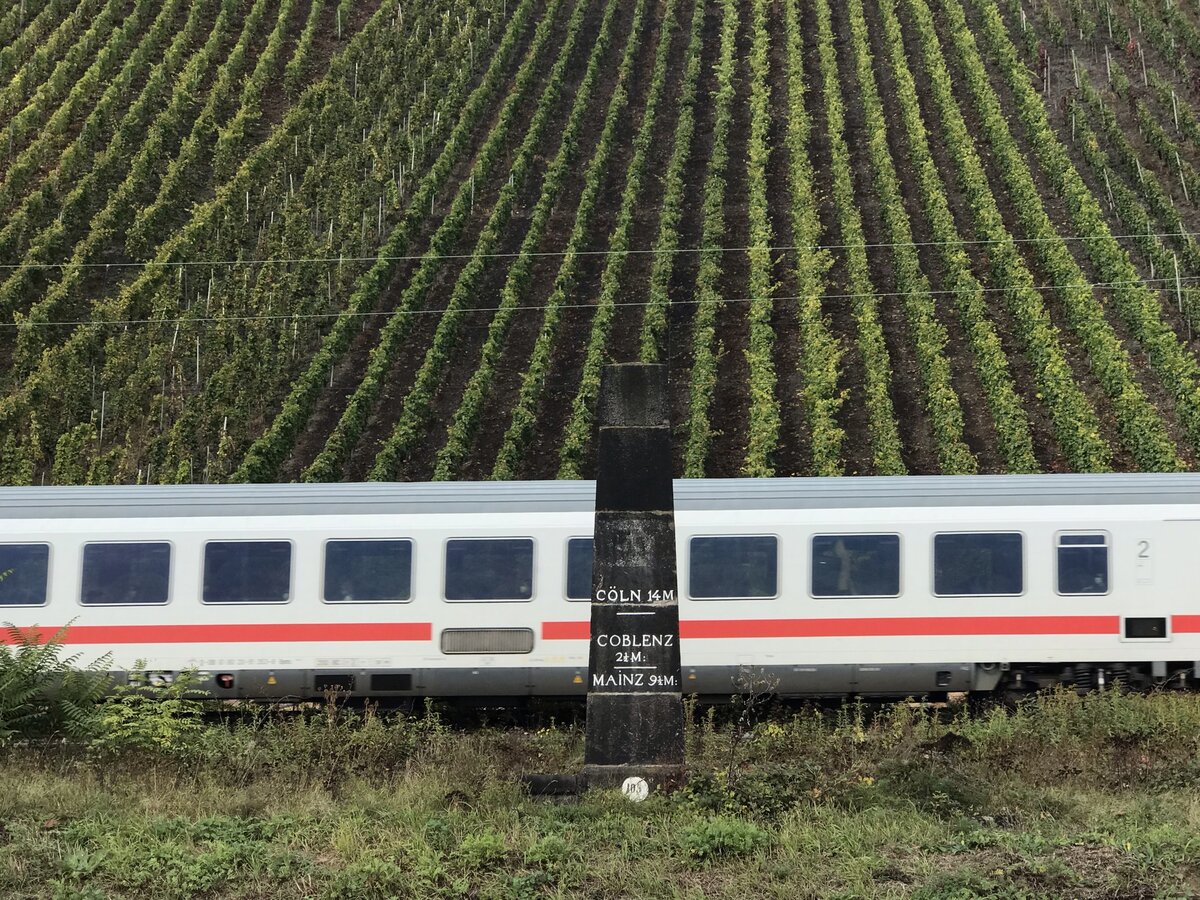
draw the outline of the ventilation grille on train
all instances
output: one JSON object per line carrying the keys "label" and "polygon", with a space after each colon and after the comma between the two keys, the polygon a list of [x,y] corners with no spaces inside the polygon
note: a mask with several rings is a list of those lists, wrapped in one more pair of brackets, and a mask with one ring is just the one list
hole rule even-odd
{"label": "ventilation grille on train", "polygon": [[479,629],[446,629],[441,632],[441,651],[446,654],[514,654],[531,652],[534,645],[534,634],[531,629],[519,628],[481,628]]}

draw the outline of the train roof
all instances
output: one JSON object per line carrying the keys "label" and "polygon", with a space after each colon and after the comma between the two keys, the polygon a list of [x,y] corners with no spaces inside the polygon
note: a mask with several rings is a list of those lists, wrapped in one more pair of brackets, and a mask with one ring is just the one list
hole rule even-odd
{"label": "train roof", "polygon": [[[190,516],[351,515],[517,512],[591,512],[594,508],[594,481],[480,482],[229,485],[42,487],[0,488],[0,519],[65,518],[144,518]],[[1200,504],[1200,473],[1165,474],[928,476],[750,479],[688,479],[675,481],[676,510],[880,508],[1160,504],[1167,505]]]}

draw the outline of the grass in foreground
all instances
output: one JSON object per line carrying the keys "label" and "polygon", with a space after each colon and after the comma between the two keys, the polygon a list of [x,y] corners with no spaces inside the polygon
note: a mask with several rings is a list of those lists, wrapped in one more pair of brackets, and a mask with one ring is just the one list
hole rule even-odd
{"label": "grass in foreground", "polygon": [[[879,712],[860,707],[773,715],[753,724],[722,724],[723,711],[700,716],[689,733],[689,789],[635,805],[607,792],[561,802],[530,799],[514,783],[522,772],[573,770],[581,762],[582,732],[576,727],[450,731],[437,717],[384,719],[332,710],[318,716],[271,719],[182,730],[180,740],[54,748],[9,747],[0,778],[0,896],[30,898],[743,897],[1147,897],[1200,895],[1200,697],[1096,695],[1081,699],[1065,693],[1040,697],[1012,712],[997,709],[974,719],[899,705]],[[157,720],[160,737],[174,727]]]}

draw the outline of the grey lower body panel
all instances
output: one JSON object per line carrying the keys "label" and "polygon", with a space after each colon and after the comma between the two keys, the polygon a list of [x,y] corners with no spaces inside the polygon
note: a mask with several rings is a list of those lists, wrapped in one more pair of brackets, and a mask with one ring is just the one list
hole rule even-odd
{"label": "grey lower body panel", "polygon": [[[587,669],[574,667],[479,667],[347,670],[341,669],[241,670],[199,673],[195,686],[213,699],[321,700],[331,691],[344,695],[382,699],[416,697],[569,697],[586,695]],[[985,666],[958,663],[941,665],[921,664],[883,665],[773,666],[754,667],[736,666],[683,667],[683,692],[712,697],[727,697],[734,694],[767,693],[785,697],[826,697],[853,694],[876,696],[920,696],[932,693],[991,688]],[[113,673],[123,681],[126,673]]]}

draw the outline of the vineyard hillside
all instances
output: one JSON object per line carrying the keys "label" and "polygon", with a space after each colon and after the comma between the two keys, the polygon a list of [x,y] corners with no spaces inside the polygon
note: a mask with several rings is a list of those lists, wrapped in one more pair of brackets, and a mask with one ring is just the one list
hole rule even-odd
{"label": "vineyard hillside", "polygon": [[670,368],[677,473],[688,476],[1191,470],[1200,456],[1200,4],[1187,0],[4,0],[0,8],[0,480],[2,484],[589,478],[601,367],[611,361],[660,361]]}

